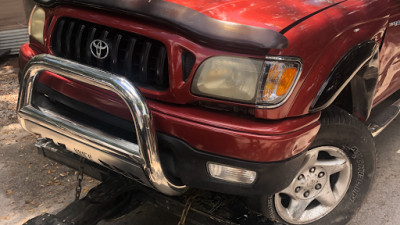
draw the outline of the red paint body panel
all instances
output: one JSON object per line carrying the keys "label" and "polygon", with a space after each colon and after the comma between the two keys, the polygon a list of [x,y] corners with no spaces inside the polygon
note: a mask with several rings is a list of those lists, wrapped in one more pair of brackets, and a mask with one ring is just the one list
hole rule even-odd
{"label": "red paint body panel", "polygon": [[[152,115],[156,126],[159,131],[178,137],[197,149],[216,154],[249,161],[264,162],[270,162],[279,161],[291,158],[304,150],[311,144],[319,129],[319,124],[318,119],[306,127],[294,132],[288,133],[281,133],[278,135],[260,135],[219,128],[209,125],[201,124],[187,120],[171,116],[158,111],[153,111]],[[268,129],[270,124],[266,121],[263,125]],[[319,119],[319,114],[312,116]],[[285,128],[282,125],[279,129]]]}
{"label": "red paint body panel", "polygon": [[25,67],[28,61],[36,55],[41,53],[39,52],[37,52],[30,47],[28,43],[27,43],[25,44],[24,44],[20,47],[18,63],[21,70]]}
{"label": "red paint body panel", "polygon": [[293,55],[300,56],[303,61],[303,72],[293,93],[285,104],[281,107],[273,110],[256,112],[257,117],[272,116],[269,114],[276,114],[271,117],[281,117],[302,115],[308,113],[310,106],[318,91],[327,78],[330,72],[341,58],[353,47],[362,42],[369,40],[374,40],[379,44],[381,41],[386,28],[389,15],[388,5],[388,1],[372,1],[367,3],[360,1],[347,1],[330,8],[304,21],[284,34],[289,40],[289,47],[280,51],[271,51],[270,54],[285,55]]}
{"label": "red paint body panel", "polygon": [[390,17],[388,21],[389,25],[386,32],[385,39],[382,46],[380,54],[380,74],[374,100],[375,105],[379,103],[399,89],[400,85],[400,53],[399,49],[400,35],[400,27],[397,21],[400,21],[400,2],[396,1],[390,1]]}
{"label": "red paint body panel", "polygon": [[281,30],[300,19],[322,9],[340,1],[336,0],[332,1],[319,1],[315,0],[301,1],[292,0],[280,1],[269,1],[227,0],[220,1],[210,0],[188,0],[167,0],[167,1],[186,6],[208,16],[219,20],[241,24],[265,28],[271,29],[279,32]]}

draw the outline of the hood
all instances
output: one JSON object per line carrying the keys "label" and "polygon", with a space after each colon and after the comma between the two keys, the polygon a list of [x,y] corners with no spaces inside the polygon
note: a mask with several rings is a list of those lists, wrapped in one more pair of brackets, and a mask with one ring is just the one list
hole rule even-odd
{"label": "hood", "polygon": [[316,12],[320,11],[335,4],[342,2],[344,0],[254,0],[175,0],[165,0],[167,1],[182,5],[190,8],[200,13],[218,20],[236,23],[270,29],[279,32],[293,23]]}
{"label": "hood", "polygon": [[337,0],[309,0],[305,1],[297,0],[286,0],[282,1],[262,0],[255,1],[245,0],[116,0],[34,0],[38,3],[45,6],[54,6],[63,4],[86,5],[107,10],[118,11],[167,24],[183,31],[184,34],[197,42],[213,47],[223,49],[242,51],[264,52],[270,49],[282,49],[287,47],[288,41],[280,31],[291,24],[317,11],[335,4]]}

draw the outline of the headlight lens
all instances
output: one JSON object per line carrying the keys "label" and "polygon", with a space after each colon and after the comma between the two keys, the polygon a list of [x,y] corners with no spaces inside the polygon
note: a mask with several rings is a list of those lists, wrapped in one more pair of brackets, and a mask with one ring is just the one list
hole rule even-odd
{"label": "headlight lens", "polygon": [[236,101],[255,104],[262,106],[277,106],[284,103],[294,86],[301,71],[301,63],[300,59],[293,57],[267,57],[266,60],[245,58],[241,57],[217,56],[206,60],[199,66],[194,77],[191,90],[194,94],[216,98],[220,99]]}
{"label": "headlight lens", "polygon": [[257,60],[245,58],[222,56],[214,57],[208,59],[201,64],[196,72],[192,85],[192,92],[195,94],[230,100],[238,100],[244,102],[254,102],[256,97],[257,83],[263,67],[263,60]]}
{"label": "headlight lens", "polygon": [[41,43],[44,44],[44,31],[45,15],[45,11],[41,8],[37,6],[35,6],[32,11],[29,24],[29,35]]}

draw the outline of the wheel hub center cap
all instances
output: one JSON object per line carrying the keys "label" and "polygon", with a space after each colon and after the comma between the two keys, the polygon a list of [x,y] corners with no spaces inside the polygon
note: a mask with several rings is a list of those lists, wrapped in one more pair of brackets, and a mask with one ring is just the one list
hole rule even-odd
{"label": "wheel hub center cap", "polygon": [[322,190],[327,182],[327,178],[326,171],[321,167],[312,167],[305,170],[295,179],[294,184],[294,188],[295,188],[294,192],[297,198],[302,199],[308,199],[315,198]]}

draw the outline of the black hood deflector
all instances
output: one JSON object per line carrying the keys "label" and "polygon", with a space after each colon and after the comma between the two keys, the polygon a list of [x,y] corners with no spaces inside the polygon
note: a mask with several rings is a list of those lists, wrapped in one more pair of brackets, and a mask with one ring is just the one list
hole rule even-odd
{"label": "black hood deflector", "polygon": [[85,5],[92,7],[109,10],[118,11],[137,16],[144,17],[150,20],[172,25],[180,29],[190,38],[192,38],[198,42],[213,47],[239,51],[264,53],[270,49],[283,49],[287,47],[288,41],[284,35],[278,32],[269,29],[245,25],[218,20],[207,16],[199,12],[185,6],[161,0],[35,0],[38,4],[50,7],[62,4]]}

